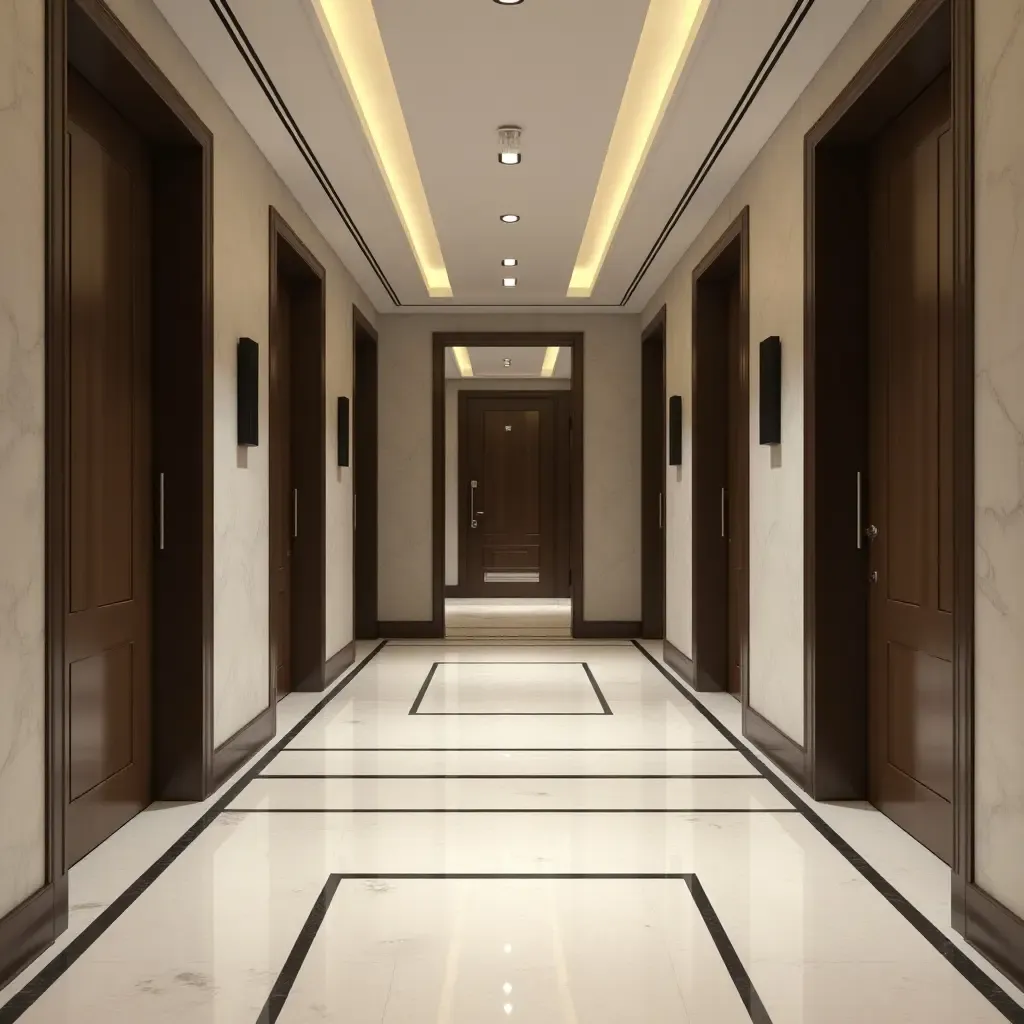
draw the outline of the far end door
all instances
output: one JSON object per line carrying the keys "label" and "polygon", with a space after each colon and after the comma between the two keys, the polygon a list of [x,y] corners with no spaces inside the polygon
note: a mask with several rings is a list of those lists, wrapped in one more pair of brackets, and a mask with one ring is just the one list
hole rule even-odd
{"label": "far end door", "polygon": [[557,575],[556,482],[556,449],[557,395],[540,393],[535,397],[501,397],[472,395],[464,392],[460,396],[460,552],[460,591],[467,597],[558,597],[563,592]]}

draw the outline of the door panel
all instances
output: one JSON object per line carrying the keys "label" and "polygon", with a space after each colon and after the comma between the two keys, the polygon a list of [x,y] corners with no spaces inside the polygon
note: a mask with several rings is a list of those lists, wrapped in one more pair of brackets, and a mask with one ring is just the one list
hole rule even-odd
{"label": "door panel", "polygon": [[740,497],[744,491],[746,466],[743,456],[745,446],[749,445],[749,425],[748,412],[743,402],[746,356],[743,350],[740,317],[740,280],[738,270],[724,284],[726,307],[726,342],[728,347],[726,423],[727,441],[726,469],[727,483],[726,493],[728,585],[727,636],[727,670],[726,689],[737,698],[741,693],[740,644],[745,565],[745,522]]}
{"label": "door panel", "polygon": [[952,855],[953,721],[952,522],[952,159],[948,76],[943,76],[903,113],[878,140],[872,170],[870,473],[869,515],[877,535],[870,541],[870,597],[871,797],[878,807],[948,863]]}
{"label": "door panel", "polygon": [[68,83],[69,265],[68,471],[69,565],[66,613],[67,765],[66,861],[70,866],[149,803],[151,790],[151,593],[152,505],[149,360],[150,186],[147,153],[134,131],[83,81],[71,72]]}
{"label": "door panel", "polygon": [[469,596],[557,596],[556,570],[555,464],[556,460],[555,431],[557,396],[541,395],[535,398],[498,398],[464,395],[464,415],[460,417],[460,447],[465,453],[465,473],[460,474],[460,488],[464,490],[460,550],[465,552],[460,581],[462,592]]}
{"label": "door panel", "polygon": [[275,534],[271,548],[272,604],[275,684],[278,697],[285,695],[293,689],[291,648],[292,644],[291,616],[292,612],[292,562],[295,507],[291,458],[291,394],[292,298],[289,278],[279,273],[277,283],[274,332],[270,349],[270,387],[274,398],[270,428],[273,475],[271,483],[271,499],[275,504],[275,514],[272,518]]}

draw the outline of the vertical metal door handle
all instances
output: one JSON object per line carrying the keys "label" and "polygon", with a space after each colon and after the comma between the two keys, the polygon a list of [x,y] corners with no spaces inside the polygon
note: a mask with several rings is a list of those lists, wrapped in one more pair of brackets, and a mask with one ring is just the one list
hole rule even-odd
{"label": "vertical metal door handle", "polygon": [[663,529],[663,493],[659,491],[658,512],[659,529]]}
{"label": "vertical metal door handle", "polygon": [[162,471],[159,475],[159,497],[158,520],[158,550],[164,550],[165,546],[165,475]]}
{"label": "vertical metal door handle", "polygon": [[722,538],[726,538],[726,514],[725,510],[726,502],[726,490],[723,486],[721,490],[721,534]]}
{"label": "vertical metal door handle", "polygon": [[293,538],[297,538],[298,534],[298,493],[297,489],[293,489]]}
{"label": "vertical metal door handle", "polygon": [[478,483],[475,479],[470,481],[470,500],[471,504],[470,529],[476,529],[478,525],[476,516],[484,514],[476,512],[475,505],[475,496]]}
{"label": "vertical metal door handle", "polygon": [[863,536],[862,523],[862,475],[859,470],[856,475],[856,545],[859,551],[862,547],[862,540]]}

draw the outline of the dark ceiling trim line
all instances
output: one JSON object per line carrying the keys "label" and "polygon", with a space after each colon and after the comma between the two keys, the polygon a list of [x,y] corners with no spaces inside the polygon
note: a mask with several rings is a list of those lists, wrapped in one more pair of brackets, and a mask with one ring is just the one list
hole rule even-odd
{"label": "dark ceiling trim line", "polygon": [[341,199],[339,194],[301,131],[268,72],[245,33],[227,0],[210,0],[211,5],[281,122],[344,223],[378,279],[396,306],[402,306],[401,301]]}
{"label": "dark ceiling trim line", "polygon": [[786,20],[747,85],[744,91],[644,260],[619,304],[624,307],[629,301],[680,219],[696,195],[793,38],[816,0],[797,0]]}

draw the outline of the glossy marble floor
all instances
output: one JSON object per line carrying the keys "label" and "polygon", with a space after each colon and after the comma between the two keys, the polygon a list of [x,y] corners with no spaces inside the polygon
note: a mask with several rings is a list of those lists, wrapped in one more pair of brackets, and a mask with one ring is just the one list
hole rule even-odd
{"label": "glossy marble floor", "polygon": [[293,694],[279,706],[279,739],[205,807],[156,807],[136,819],[71,872],[71,929],[52,951],[0,995],[0,1024],[98,1024],[308,1022],[614,1024],[791,1024],[983,1024],[1024,1020],[1023,998],[948,931],[948,877],[942,865],[869,808],[805,804],[734,735],[738,711],[731,698],[697,699],[664,667],[657,647],[614,644],[388,645],[360,650],[361,664],[323,698]]}

